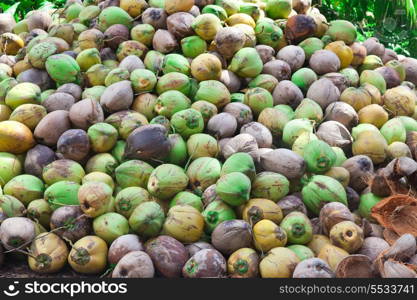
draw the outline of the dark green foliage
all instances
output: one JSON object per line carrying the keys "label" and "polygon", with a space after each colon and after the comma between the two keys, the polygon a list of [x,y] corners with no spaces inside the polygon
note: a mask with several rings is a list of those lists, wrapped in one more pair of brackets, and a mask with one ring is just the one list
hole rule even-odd
{"label": "dark green foliage", "polygon": [[322,13],[327,17],[329,21],[335,19],[346,19],[357,25],[360,34],[359,39],[364,40],[370,37],[375,36],[384,44],[398,53],[417,57],[417,0],[317,0],[313,0],[314,4],[316,4]]}
{"label": "dark green foliage", "polygon": [[24,18],[26,14],[30,11],[46,7],[59,8],[64,6],[67,0],[52,0],[51,2],[47,1],[31,0],[22,0],[17,2],[14,0],[0,0],[0,11],[5,12],[10,9],[8,12],[14,15],[16,20],[20,20]]}

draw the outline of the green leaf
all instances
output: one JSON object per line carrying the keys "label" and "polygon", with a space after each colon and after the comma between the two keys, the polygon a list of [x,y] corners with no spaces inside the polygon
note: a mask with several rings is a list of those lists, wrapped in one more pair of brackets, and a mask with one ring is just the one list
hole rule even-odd
{"label": "green leaf", "polygon": [[17,9],[20,4],[20,2],[16,2],[16,3],[9,7],[5,12],[6,13],[13,15],[15,15]]}

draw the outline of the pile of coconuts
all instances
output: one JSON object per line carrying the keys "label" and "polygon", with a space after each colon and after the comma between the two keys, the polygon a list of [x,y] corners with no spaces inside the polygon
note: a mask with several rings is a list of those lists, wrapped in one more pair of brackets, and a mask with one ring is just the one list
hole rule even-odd
{"label": "pile of coconuts", "polygon": [[417,145],[417,60],[396,54],[374,38],[359,42],[356,27],[347,20],[329,21],[307,0],[68,0],[64,8],[33,10],[16,23],[12,16],[0,13],[0,265],[11,265],[23,260],[39,276],[72,268],[76,273],[118,278],[181,277],[189,278],[220,277],[246,278],[417,277],[416,228]]}

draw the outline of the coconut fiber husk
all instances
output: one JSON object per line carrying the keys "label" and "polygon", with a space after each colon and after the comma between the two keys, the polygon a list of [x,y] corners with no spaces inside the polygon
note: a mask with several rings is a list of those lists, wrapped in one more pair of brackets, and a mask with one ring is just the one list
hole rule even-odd
{"label": "coconut fiber husk", "polygon": [[397,194],[382,200],[372,208],[372,217],[378,221],[382,226],[395,232],[396,234],[401,235],[409,233],[416,237],[417,237],[417,199],[408,195],[402,194]]}

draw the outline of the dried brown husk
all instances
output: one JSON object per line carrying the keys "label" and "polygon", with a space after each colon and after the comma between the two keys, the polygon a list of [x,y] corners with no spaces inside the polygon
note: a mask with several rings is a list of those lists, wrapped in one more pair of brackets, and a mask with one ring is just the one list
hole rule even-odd
{"label": "dried brown husk", "polygon": [[405,194],[397,194],[384,199],[377,203],[372,209],[372,217],[378,221],[384,227],[392,230],[399,235],[409,233],[417,237],[417,199]]}
{"label": "dried brown husk", "polygon": [[350,255],[341,260],[338,265],[336,271],[336,278],[373,278],[374,276],[373,267],[372,262],[368,256],[359,254],[353,254],[355,255]]}

